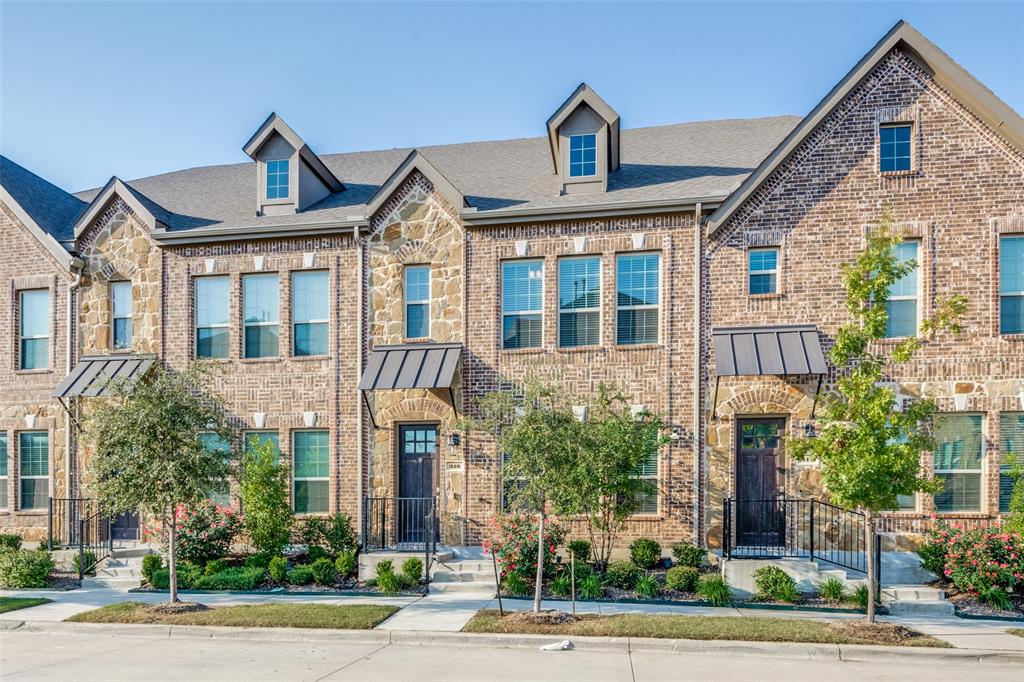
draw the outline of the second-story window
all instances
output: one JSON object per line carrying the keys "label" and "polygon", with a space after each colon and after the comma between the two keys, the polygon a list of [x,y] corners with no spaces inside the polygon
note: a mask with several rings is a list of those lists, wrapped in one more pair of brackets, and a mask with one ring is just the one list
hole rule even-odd
{"label": "second-story window", "polygon": [[750,295],[774,294],[778,292],[778,270],[779,250],[776,246],[769,248],[753,248],[748,250],[748,291]]}
{"label": "second-story window", "polygon": [[596,175],[596,134],[582,134],[569,136],[569,177],[584,177]]}
{"label": "second-story window", "polygon": [[227,358],[229,347],[229,278],[222,276],[215,277],[200,277],[195,280],[195,292],[196,358]]}
{"label": "second-story window", "polygon": [[1020,236],[1004,236],[1000,238],[1000,260],[1000,334],[1024,334],[1024,235]]}
{"label": "second-story window", "polygon": [[123,281],[117,281],[110,284],[112,331],[112,345],[115,350],[131,349],[133,331],[132,320],[132,287],[131,282]]}
{"label": "second-story window", "polygon": [[879,127],[879,168],[881,172],[904,171],[911,171],[911,124],[907,123],[883,125]]}
{"label": "second-story window", "polygon": [[404,285],[405,307],[405,337],[411,339],[426,338],[430,337],[430,266],[424,265],[406,266],[404,271],[405,279]]}
{"label": "second-story window", "polygon": [[542,334],[543,262],[539,260],[531,261],[509,261],[502,264],[502,328],[503,347],[508,349],[537,348],[541,346]]}
{"label": "second-story window", "polygon": [[49,338],[50,332],[49,309],[49,291],[45,289],[29,290],[19,292],[19,362],[18,367],[23,370],[36,369],[46,369],[49,365]]}
{"label": "second-story window", "polygon": [[891,286],[886,304],[887,318],[886,336],[890,338],[914,336],[917,332],[918,316],[918,306],[917,302],[919,281],[918,246],[917,241],[908,241],[894,246],[894,253],[899,263],[915,262],[914,269]]}
{"label": "second-story window", "polygon": [[279,283],[278,274],[248,274],[242,277],[244,338],[244,358],[276,357],[278,353],[279,298],[278,291]]}
{"label": "second-story window", "polygon": [[559,347],[569,347],[600,344],[600,259],[595,257],[561,259],[558,264],[559,285]]}
{"label": "second-story window", "polygon": [[617,257],[617,321],[616,340],[617,344],[624,345],[658,343],[659,327],[660,256],[656,252],[642,254],[622,254]]}
{"label": "second-story window", "polygon": [[271,160],[266,162],[266,191],[268,200],[281,199],[287,199],[289,196],[289,159]]}
{"label": "second-story window", "polygon": [[292,311],[293,333],[293,356],[319,356],[328,354],[329,307],[328,302],[328,274],[325,270],[315,272],[296,272],[292,274]]}

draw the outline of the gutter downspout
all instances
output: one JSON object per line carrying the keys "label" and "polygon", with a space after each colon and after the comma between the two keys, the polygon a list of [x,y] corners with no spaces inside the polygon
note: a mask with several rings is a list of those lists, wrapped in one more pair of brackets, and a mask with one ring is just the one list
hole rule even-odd
{"label": "gutter downspout", "polygon": [[699,201],[695,207],[694,242],[694,260],[693,291],[694,315],[693,402],[693,469],[694,473],[693,490],[694,497],[693,536],[693,544],[698,547],[706,546],[700,535],[702,508],[702,477],[701,468],[702,456],[701,381],[702,306],[702,205]]}
{"label": "gutter downspout", "polygon": [[[68,285],[67,289],[66,316],[66,341],[67,345],[66,362],[66,376],[71,373],[74,367],[74,351],[77,334],[73,323],[77,320],[75,291],[81,282],[81,271],[74,273],[73,279]],[[74,458],[72,451],[72,436],[73,422],[71,414],[68,410],[66,415],[65,438],[65,493],[68,498],[77,497],[72,489],[72,469]]]}
{"label": "gutter downspout", "polygon": [[364,288],[365,273],[363,247],[359,232],[359,226],[354,226],[353,235],[356,245],[356,253],[358,262],[357,271],[357,328],[356,351],[357,363],[356,394],[357,450],[357,524],[361,546],[365,543],[364,522],[364,455],[367,440],[364,434],[363,403],[358,384],[363,369],[364,353]]}

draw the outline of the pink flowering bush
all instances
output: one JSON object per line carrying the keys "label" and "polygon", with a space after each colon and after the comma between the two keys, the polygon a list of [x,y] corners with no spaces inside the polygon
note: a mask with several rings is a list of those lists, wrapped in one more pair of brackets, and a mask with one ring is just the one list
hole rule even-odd
{"label": "pink flowering bush", "polygon": [[[241,530],[241,516],[229,507],[219,505],[208,499],[188,508],[182,505],[177,508],[178,528],[176,549],[178,560],[204,565],[208,560],[221,558],[229,552],[232,542]],[[166,528],[162,535],[162,541],[166,551],[168,538]]]}
{"label": "pink flowering bush", "polygon": [[[482,543],[485,551],[494,555],[499,565],[502,579],[509,575],[516,575],[532,584],[536,578],[537,560],[537,542],[538,532],[537,519],[533,516],[510,514],[494,516],[491,521],[492,538]],[[555,567],[556,549],[563,543],[566,533],[565,527],[550,518],[545,520],[544,535],[545,545],[544,576],[553,576]]]}
{"label": "pink flowering bush", "polygon": [[[1012,602],[1010,596],[1015,593],[1024,594],[1024,537],[1019,533],[1002,532],[998,529],[982,529],[966,530],[942,524],[930,533],[921,551],[923,567],[938,573],[951,582],[960,590],[973,594],[992,606],[1007,609]],[[942,563],[940,569],[936,572],[940,558]]]}

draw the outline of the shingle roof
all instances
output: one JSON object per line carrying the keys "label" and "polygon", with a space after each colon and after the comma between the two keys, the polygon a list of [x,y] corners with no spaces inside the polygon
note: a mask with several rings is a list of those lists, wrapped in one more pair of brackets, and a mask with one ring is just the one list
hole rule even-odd
{"label": "shingle roof", "polygon": [[[561,196],[559,179],[554,175],[546,137],[421,147],[417,150],[451,182],[478,211],[511,208],[551,208],[600,205],[636,201],[724,196],[732,192],[799,121],[800,117],[784,116],[776,117],[687,123],[621,131],[621,169],[610,176],[606,193]],[[347,189],[328,196],[297,215],[255,217],[256,174],[253,162],[195,168],[131,181],[125,184],[166,211],[166,223],[173,231],[205,226],[228,227],[299,224],[346,219],[362,214],[369,199],[412,151],[408,148],[378,151],[320,155],[322,160]],[[77,197],[90,202],[99,189],[77,193]]]}
{"label": "shingle roof", "polygon": [[73,222],[86,206],[86,203],[33,173],[4,156],[0,156],[0,184],[32,219],[42,229],[48,233],[58,241],[66,241],[72,238],[71,230]]}

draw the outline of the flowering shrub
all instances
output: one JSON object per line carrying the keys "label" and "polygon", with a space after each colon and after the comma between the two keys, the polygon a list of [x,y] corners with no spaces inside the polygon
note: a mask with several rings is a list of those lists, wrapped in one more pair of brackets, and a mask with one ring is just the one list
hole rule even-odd
{"label": "flowering shrub", "polygon": [[[493,553],[499,565],[502,578],[514,574],[532,584],[536,577],[537,561],[537,543],[538,529],[536,521],[530,515],[497,515],[491,519],[493,538],[483,542],[484,552]],[[562,543],[566,534],[565,528],[555,521],[546,518],[544,532],[545,539],[544,576],[554,576],[555,551]]]}
{"label": "flowering shrub", "polygon": [[[204,565],[207,561],[225,556],[228,552],[233,540],[241,528],[241,520],[239,515],[229,507],[219,505],[209,500],[205,500],[190,508],[179,506],[177,511],[178,523],[176,554],[178,559]],[[162,538],[166,553],[168,539],[165,528]]]}
{"label": "flowering shrub", "polygon": [[1008,596],[1015,591],[1024,592],[1024,537],[1018,533],[1008,533],[993,529],[964,530],[943,524],[930,533],[922,550],[923,562],[926,568],[937,567],[940,556],[942,560],[941,574],[959,589],[977,596],[983,601],[999,608],[1009,602]]}

